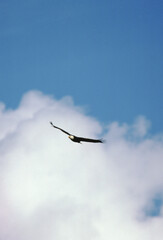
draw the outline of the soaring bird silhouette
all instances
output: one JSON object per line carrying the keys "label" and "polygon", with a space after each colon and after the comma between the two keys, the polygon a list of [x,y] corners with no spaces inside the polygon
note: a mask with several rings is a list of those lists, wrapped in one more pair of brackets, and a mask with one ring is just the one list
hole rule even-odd
{"label": "soaring bird silhouette", "polygon": [[103,140],[101,139],[92,139],[88,138],[78,137],[69,133],[62,129],[58,127],[54,126],[52,122],[49,123],[55,128],[60,130],[66,134],[68,135],[69,139],[73,141],[73,142],[80,143],[83,141],[84,142],[101,143],[103,143]]}

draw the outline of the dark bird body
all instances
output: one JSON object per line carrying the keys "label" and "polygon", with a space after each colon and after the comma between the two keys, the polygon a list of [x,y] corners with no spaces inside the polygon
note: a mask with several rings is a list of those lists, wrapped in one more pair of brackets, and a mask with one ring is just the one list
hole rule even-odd
{"label": "dark bird body", "polygon": [[83,142],[87,142],[98,143],[102,143],[104,142],[100,139],[92,139],[88,138],[78,137],[69,133],[62,129],[58,127],[54,126],[52,122],[49,123],[55,128],[60,130],[66,134],[67,134],[70,139],[74,142],[78,143]]}

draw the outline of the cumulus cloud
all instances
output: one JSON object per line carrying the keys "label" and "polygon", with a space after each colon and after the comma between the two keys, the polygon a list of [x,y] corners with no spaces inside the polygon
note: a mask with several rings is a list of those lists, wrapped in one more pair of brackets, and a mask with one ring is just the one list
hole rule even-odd
{"label": "cumulus cloud", "polygon": [[151,123],[142,116],[138,117],[131,126],[114,122],[108,126],[104,137],[106,140],[105,144],[72,143],[64,134],[50,126],[49,121],[53,121],[57,125],[76,135],[90,137],[101,137],[102,128],[99,122],[86,114],[82,108],[75,105],[70,97],[66,97],[60,100],[56,100],[52,96],[48,96],[36,91],[32,91],[25,94],[18,108],[14,110],[5,109],[4,104],[0,104],[0,174],[1,178],[0,185],[0,239],[7,240],[45,240],[81,239],[104,240],[112,239],[117,240],[163,240],[163,209],[162,205],[163,199],[163,146],[162,135],[148,137],[148,130]]}

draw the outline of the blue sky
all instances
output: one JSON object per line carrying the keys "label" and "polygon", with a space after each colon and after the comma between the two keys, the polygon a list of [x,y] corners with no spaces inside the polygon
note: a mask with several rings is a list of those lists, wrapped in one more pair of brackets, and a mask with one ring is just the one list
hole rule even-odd
{"label": "blue sky", "polygon": [[88,113],[103,122],[108,123],[115,120],[130,123],[139,115],[143,115],[152,122],[152,127],[151,132],[163,132],[163,93],[163,86],[162,82],[163,72],[162,60],[163,52],[163,35],[162,31],[163,27],[163,15],[162,17],[163,4],[162,0],[155,1],[149,0],[109,0],[94,1],[92,0],[50,0],[46,1],[40,0],[31,0],[27,1],[13,0],[0,1],[0,79],[1,83],[0,94],[0,101],[4,102],[8,108],[14,108],[18,105],[23,94],[32,89],[36,89],[41,91],[46,94],[51,94],[57,98],[61,98],[66,95],[72,96],[76,104],[84,106],[88,109]]}

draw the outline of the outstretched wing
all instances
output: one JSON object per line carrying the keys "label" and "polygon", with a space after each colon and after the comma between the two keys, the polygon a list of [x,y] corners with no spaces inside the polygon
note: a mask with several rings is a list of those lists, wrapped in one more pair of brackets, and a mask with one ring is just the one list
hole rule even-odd
{"label": "outstretched wing", "polygon": [[87,142],[98,143],[103,143],[103,140],[99,139],[93,139],[80,137],[77,137],[79,141]]}
{"label": "outstretched wing", "polygon": [[69,135],[71,134],[62,129],[58,127],[54,126],[52,122],[49,123],[55,128],[60,130],[66,134]]}

